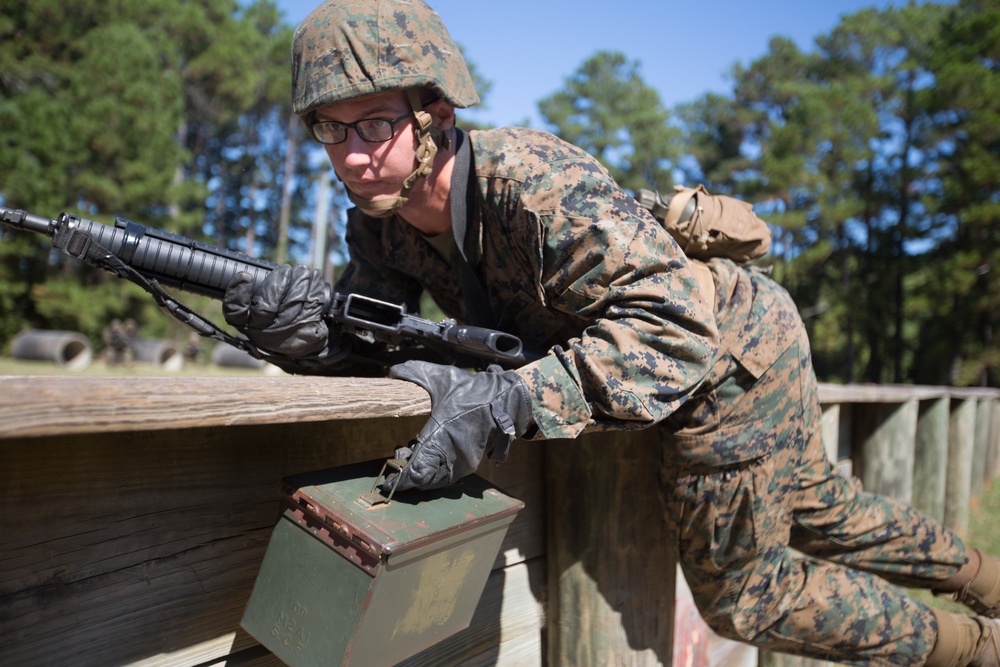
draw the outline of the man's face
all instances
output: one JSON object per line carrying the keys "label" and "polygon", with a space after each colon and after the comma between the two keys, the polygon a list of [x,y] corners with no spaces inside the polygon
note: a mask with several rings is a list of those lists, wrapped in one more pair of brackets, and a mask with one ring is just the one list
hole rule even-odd
{"label": "man's face", "polygon": [[[355,128],[348,129],[346,139],[341,143],[324,146],[335,171],[347,188],[360,197],[375,200],[396,196],[401,192],[403,182],[414,170],[416,157],[415,120],[411,115],[394,124],[394,136],[386,142],[374,143],[362,140]],[[316,121],[333,121],[346,124],[373,118],[392,120],[411,111],[406,95],[400,91],[387,91],[322,107],[316,111]]]}

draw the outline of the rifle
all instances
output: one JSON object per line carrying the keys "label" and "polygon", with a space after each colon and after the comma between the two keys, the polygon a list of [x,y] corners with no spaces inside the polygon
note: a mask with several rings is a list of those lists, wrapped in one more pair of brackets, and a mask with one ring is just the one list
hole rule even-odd
{"label": "rifle", "polygon": [[[163,310],[201,335],[228,343],[245,351],[255,358],[281,362],[290,359],[260,349],[244,338],[234,336],[175,300],[160,284],[221,300],[234,276],[242,272],[249,273],[257,284],[280,265],[116,217],[114,227],[62,212],[55,220],[21,210],[0,207],[0,221],[16,229],[44,234],[52,238],[52,246],[63,253],[138,284],[150,293]],[[387,302],[357,294],[338,294],[327,284],[328,301],[324,317],[340,331],[353,335],[369,344],[384,343],[396,350],[369,356],[352,355],[354,360],[386,367],[402,359],[426,356],[424,352],[431,351],[433,360],[448,363],[496,363],[506,367],[515,367],[526,362],[520,339],[515,336],[486,328],[462,325],[451,319],[436,322],[407,313],[405,305]]]}

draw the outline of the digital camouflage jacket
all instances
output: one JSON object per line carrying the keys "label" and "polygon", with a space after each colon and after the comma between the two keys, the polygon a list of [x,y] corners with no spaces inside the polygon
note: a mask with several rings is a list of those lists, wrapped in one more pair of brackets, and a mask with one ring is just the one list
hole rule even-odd
{"label": "digital camouflage jacket", "polygon": [[[497,329],[519,336],[528,348],[544,355],[517,370],[531,390],[533,414],[541,438],[573,438],[588,430],[644,428],[663,420],[685,402],[712,367],[718,342],[713,310],[701,295],[684,254],[648,212],[619,187],[594,157],[546,132],[517,128],[470,132],[472,159],[467,203],[469,232],[464,247],[484,290]],[[338,292],[356,292],[417,309],[421,291],[425,289],[448,316],[467,322],[456,258],[441,251],[401,218],[374,219],[354,209],[348,219],[347,240],[351,259],[336,288]]]}

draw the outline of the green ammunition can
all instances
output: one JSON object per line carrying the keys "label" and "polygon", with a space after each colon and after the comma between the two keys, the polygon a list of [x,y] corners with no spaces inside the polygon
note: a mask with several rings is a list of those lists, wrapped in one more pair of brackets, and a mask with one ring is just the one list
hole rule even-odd
{"label": "green ammunition can", "polygon": [[383,461],[373,461],[285,478],[283,485],[283,510],[272,535],[240,625],[253,637],[290,667],[312,667],[322,665],[393,665],[468,627],[508,528],[523,504],[474,474],[440,491],[399,493],[387,500],[374,488],[384,472]]}

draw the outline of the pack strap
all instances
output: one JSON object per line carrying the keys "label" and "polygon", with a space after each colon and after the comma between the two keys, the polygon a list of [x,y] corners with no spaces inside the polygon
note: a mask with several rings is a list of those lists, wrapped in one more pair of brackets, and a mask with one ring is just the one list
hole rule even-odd
{"label": "pack strap", "polygon": [[[466,134],[456,128],[457,140],[455,161],[451,178],[450,202],[453,233],[459,256],[461,289],[467,317],[472,325],[490,328],[496,328],[497,319],[491,308],[487,294],[475,271],[478,261],[478,252],[472,254],[471,259],[466,251],[466,243],[469,219],[469,201],[472,195],[470,184],[471,158],[471,142]],[[478,226],[474,231],[473,238],[478,240],[479,232]]]}

